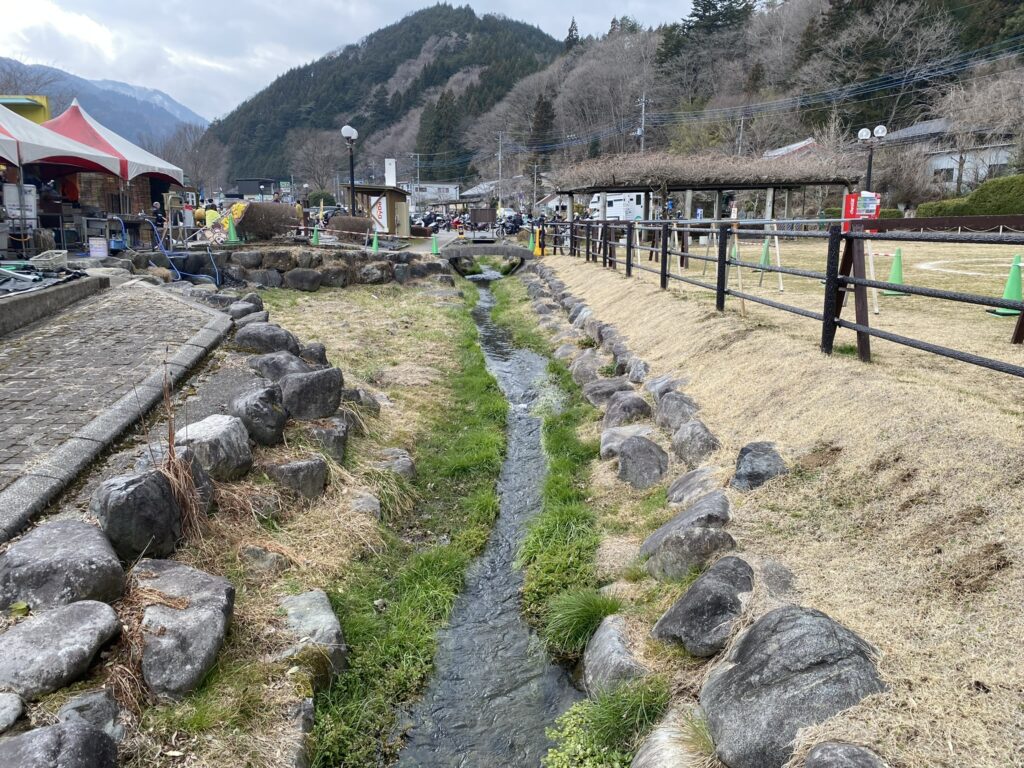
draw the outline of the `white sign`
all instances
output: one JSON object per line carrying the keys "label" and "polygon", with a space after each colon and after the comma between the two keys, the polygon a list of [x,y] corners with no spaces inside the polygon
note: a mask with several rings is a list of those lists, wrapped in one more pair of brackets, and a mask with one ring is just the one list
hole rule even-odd
{"label": "white sign", "polygon": [[[18,184],[4,183],[3,188],[3,198],[8,217],[12,221],[17,220],[19,224],[22,216],[18,188]],[[37,188],[32,185],[23,185],[22,190],[25,213],[25,218],[28,224],[32,227],[37,216]]]}
{"label": "white sign", "polygon": [[109,256],[108,241],[103,237],[89,237],[88,240],[89,256],[92,258],[105,258]]}
{"label": "white sign", "polygon": [[393,187],[397,186],[397,171],[396,160],[392,158],[388,158],[384,160],[385,166],[385,185],[389,187]]}
{"label": "white sign", "polygon": [[700,207],[699,206],[696,210],[695,218],[698,220],[702,220],[704,217],[704,209]]}
{"label": "white sign", "polygon": [[371,198],[370,214],[376,232],[389,232],[388,221],[388,208],[386,196],[382,196]]}

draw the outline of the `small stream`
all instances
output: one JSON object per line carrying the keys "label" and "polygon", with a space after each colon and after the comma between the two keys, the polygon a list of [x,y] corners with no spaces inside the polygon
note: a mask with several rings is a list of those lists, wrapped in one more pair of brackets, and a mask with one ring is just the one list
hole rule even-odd
{"label": "small stream", "polygon": [[480,299],[473,313],[486,363],[510,404],[507,427],[507,453],[499,479],[500,513],[483,554],[469,567],[464,588],[455,604],[449,625],[439,632],[434,674],[424,695],[407,714],[407,743],[397,764],[402,768],[536,768],[549,745],[544,730],[581,695],[573,687],[568,672],[550,660],[541,641],[521,617],[519,594],[523,579],[521,572],[512,566],[528,520],[541,509],[541,489],[548,468],[541,441],[541,420],[529,411],[543,392],[547,360],[533,352],[512,347],[507,333],[493,324],[490,313],[496,301],[488,286],[501,275],[489,270],[476,277]]}

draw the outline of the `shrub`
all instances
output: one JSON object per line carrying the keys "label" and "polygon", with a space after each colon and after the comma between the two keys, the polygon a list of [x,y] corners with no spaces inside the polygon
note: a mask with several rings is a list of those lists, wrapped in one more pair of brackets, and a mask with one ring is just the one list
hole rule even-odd
{"label": "shrub", "polygon": [[556,727],[548,730],[548,737],[557,743],[542,760],[543,768],[627,768],[638,745],[665,711],[669,702],[669,686],[663,678],[653,676],[623,684],[592,699],[577,703],[556,721]]}
{"label": "shrub", "polygon": [[364,217],[358,217],[339,215],[332,216],[328,223],[328,228],[339,232],[356,233],[363,233],[374,228],[371,219]]}
{"label": "shrub", "polygon": [[603,595],[595,589],[579,589],[555,595],[549,602],[547,609],[547,621],[544,627],[544,637],[553,653],[563,657],[578,657],[584,650],[588,642],[605,617],[615,613],[621,608],[621,599]]}
{"label": "shrub", "polygon": [[410,233],[412,237],[430,237],[433,233],[431,229],[427,227],[413,225],[410,229]]}
{"label": "shrub", "polygon": [[935,216],[1002,215],[1024,214],[1024,174],[989,179],[967,196],[921,204],[917,210],[917,216],[922,217]]}
{"label": "shrub", "polygon": [[332,206],[337,204],[334,196],[330,192],[324,191],[316,191],[309,194],[308,198],[310,207],[318,207],[322,201],[325,206]]}

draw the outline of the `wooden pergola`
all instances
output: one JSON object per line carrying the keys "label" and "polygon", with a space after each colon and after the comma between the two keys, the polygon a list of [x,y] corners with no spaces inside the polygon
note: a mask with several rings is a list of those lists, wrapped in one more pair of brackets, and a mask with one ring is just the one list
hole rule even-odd
{"label": "wooden pergola", "polygon": [[731,156],[718,154],[682,155],[660,152],[625,154],[599,158],[577,164],[555,175],[557,194],[570,196],[570,221],[572,217],[572,202],[576,195],[602,195],[602,214],[607,193],[647,193],[644,204],[644,220],[650,219],[650,199],[652,194],[660,194],[663,201],[672,193],[685,192],[682,214],[685,219],[692,218],[693,192],[716,192],[714,218],[719,218],[719,201],[724,191],[766,191],[765,219],[774,218],[775,191],[825,186],[837,186],[847,190],[859,183],[862,174],[850,168],[839,158],[805,154],[797,156],[764,158]]}

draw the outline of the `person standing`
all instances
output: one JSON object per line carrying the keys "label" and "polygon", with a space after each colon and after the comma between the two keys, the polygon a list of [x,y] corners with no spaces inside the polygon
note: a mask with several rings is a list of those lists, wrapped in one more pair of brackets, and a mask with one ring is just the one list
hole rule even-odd
{"label": "person standing", "polygon": [[305,212],[303,202],[300,200],[295,203],[295,208],[297,224],[297,234],[302,237],[305,233]]}

